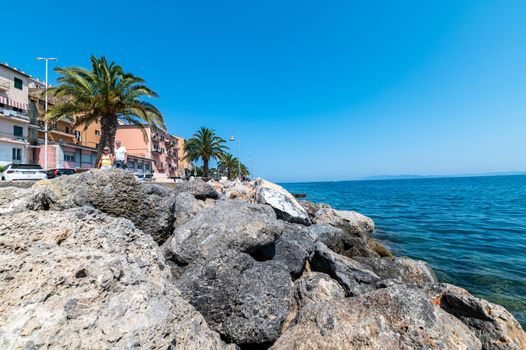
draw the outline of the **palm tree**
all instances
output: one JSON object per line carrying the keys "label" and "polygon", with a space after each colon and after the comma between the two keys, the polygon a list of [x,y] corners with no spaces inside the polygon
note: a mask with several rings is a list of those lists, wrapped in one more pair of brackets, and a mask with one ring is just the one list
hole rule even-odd
{"label": "palm tree", "polygon": [[220,159],[218,163],[218,168],[220,172],[224,173],[226,172],[228,179],[233,179],[239,176],[239,168],[241,171],[241,176],[245,177],[251,174],[248,169],[242,162],[239,166],[239,160],[237,157],[233,157],[231,153],[225,153]]}
{"label": "palm tree", "polygon": [[226,141],[220,137],[216,135],[213,129],[202,127],[189,139],[185,142],[184,147],[185,155],[184,159],[191,161],[196,161],[200,159],[203,161],[203,177],[208,178],[209,172],[209,161],[212,159],[220,159],[228,147],[226,145]]}
{"label": "palm tree", "polygon": [[236,174],[238,170],[238,158],[233,157],[232,154],[228,153],[224,153],[221,157],[218,163],[218,168],[220,172],[224,174],[226,172],[227,177],[228,179],[232,179],[235,172]]}
{"label": "palm tree", "polygon": [[78,67],[54,68],[60,76],[57,80],[61,84],[49,90],[51,94],[58,98],[62,97],[61,102],[50,108],[46,116],[49,120],[55,120],[65,116],[72,115],[76,116],[75,126],[82,126],[86,127],[95,122],[99,122],[101,126],[101,136],[98,148],[98,158],[102,153],[105,146],[109,147],[112,152],[119,119],[128,124],[136,125],[142,128],[145,122],[155,128],[165,129],[164,121],[161,112],[152,104],[141,99],[145,97],[158,97],[157,93],[145,85],[144,79],[123,71],[122,67],[113,62],[109,63],[104,56],[99,58],[91,55],[91,70]]}

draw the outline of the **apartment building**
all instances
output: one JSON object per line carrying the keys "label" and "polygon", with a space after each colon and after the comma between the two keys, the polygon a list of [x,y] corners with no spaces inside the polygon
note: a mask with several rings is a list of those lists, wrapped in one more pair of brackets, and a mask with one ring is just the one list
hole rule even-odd
{"label": "apartment building", "polygon": [[[173,181],[173,179],[185,176],[184,169],[186,168],[181,167],[179,144],[178,138],[157,128],[147,125],[143,125],[144,133],[139,126],[120,124],[117,130],[116,139],[120,140],[127,150],[129,155],[139,156],[154,160],[152,170],[155,181]],[[134,164],[129,161],[128,168],[133,168]]]}
{"label": "apartment building", "polygon": [[19,70],[6,64],[0,64],[0,165],[5,165],[11,163],[23,163],[27,162],[29,145],[28,138],[28,127],[29,123],[28,110],[28,87],[30,76],[22,71]]}

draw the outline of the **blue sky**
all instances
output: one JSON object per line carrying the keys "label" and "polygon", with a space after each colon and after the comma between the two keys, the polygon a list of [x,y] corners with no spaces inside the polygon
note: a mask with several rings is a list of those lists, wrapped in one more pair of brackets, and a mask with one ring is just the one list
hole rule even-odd
{"label": "blue sky", "polygon": [[524,21],[526,2],[522,0],[326,1],[218,1],[214,0],[176,1],[27,1],[21,2],[10,1],[2,5],[4,36],[0,59],[39,77],[44,77],[43,63],[33,60],[38,56],[56,56],[60,66],[88,66],[90,54],[104,55],[145,79],[161,96],[155,103],[163,111],[169,130],[187,138],[202,125],[213,128],[225,138],[238,131],[240,135],[242,161],[254,169],[256,174],[277,181],[340,180],[387,174],[447,174],[526,170],[526,28]]}

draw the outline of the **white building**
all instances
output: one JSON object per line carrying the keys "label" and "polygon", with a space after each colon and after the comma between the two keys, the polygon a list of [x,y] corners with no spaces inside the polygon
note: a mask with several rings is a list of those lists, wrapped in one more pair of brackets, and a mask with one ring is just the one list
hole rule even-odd
{"label": "white building", "polygon": [[6,64],[0,63],[0,165],[12,163],[24,163],[28,161],[29,150],[28,135],[28,126],[29,122],[28,111],[28,85],[30,76],[23,72]]}

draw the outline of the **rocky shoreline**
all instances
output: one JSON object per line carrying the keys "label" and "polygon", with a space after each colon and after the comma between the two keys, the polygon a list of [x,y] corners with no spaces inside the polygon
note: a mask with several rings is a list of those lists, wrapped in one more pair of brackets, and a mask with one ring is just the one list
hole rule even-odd
{"label": "rocky shoreline", "polygon": [[425,262],[394,256],[372,236],[374,225],[372,220],[356,212],[336,210],[327,205],[298,200],[279,186],[261,179],[251,182],[224,182],[195,180],[169,187],[137,182],[132,175],[123,171],[91,171],[80,174],[42,181],[29,188],[0,187],[0,348],[158,349],[526,349],[526,334],[513,316],[502,307],[475,297],[459,287],[438,282],[432,270]]}

